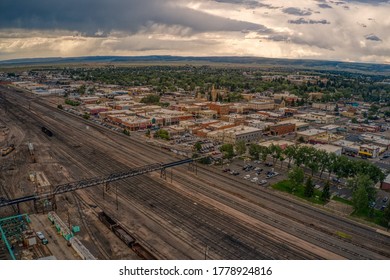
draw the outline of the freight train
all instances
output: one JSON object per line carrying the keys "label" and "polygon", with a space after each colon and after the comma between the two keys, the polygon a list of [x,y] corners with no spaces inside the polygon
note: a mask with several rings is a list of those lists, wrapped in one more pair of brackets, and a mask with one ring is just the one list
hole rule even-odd
{"label": "freight train", "polygon": [[98,215],[99,220],[104,224],[120,239],[140,257],[143,259],[148,260],[156,260],[157,258],[141,245],[142,244],[137,243],[135,238],[129,233],[116,221],[104,212],[100,212]]}
{"label": "freight train", "polygon": [[43,132],[50,137],[54,136],[53,135],[53,134],[50,130],[45,127],[43,127],[41,128],[42,132]]}

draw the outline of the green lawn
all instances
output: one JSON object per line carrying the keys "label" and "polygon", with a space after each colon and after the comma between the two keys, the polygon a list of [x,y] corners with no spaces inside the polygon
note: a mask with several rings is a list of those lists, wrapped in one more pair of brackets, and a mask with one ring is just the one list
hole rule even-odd
{"label": "green lawn", "polygon": [[[304,192],[304,185],[301,185],[294,190],[292,184],[290,180],[284,180],[272,185],[272,188],[280,191],[289,193],[311,202],[317,204],[324,205],[325,203],[320,200],[321,195],[321,191],[315,189],[313,197],[309,198],[305,197]],[[362,213],[352,213],[351,216],[385,227],[387,227],[383,219],[384,212],[379,210],[373,209],[374,210],[368,209]],[[352,205],[352,201],[351,201],[335,196],[331,199],[345,204]],[[348,238],[348,236],[343,236],[343,233],[338,233],[339,237]]]}
{"label": "green lawn", "polygon": [[352,206],[353,205],[352,201],[345,199],[342,198],[337,196],[333,196],[332,200],[337,201],[342,203],[347,204]]}
{"label": "green lawn", "polygon": [[318,190],[314,189],[314,194],[313,196],[309,198],[304,195],[304,185],[302,185],[298,186],[294,191],[292,184],[290,180],[283,180],[273,185],[272,188],[273,188],[280,191],[287,192],[294,195],[304,199],[313,203],[324,205],[324,202],[320,200],[320,197],[322,192]]}

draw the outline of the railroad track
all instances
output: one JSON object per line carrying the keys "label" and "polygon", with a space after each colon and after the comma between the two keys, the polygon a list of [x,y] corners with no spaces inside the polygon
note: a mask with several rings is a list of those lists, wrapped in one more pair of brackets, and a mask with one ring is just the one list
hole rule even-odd
{"label": "railroad track", "polygon": [[[232,243],[230,246],[235,246],[239,243],[241,250],[244,250],[241,248],[245,248],[242,243],[243,242],[240,242],[238,238],[235,238],[231,237]],[[81,158],[78,160],[81,160],[87,158],[81,148],[77,154]],[[99,156],[97,161],[93,161],[95,162],[93,167],[96,169],[99,161],[100,163],[102,159],[103,161],[104,155],[100,155],[102,156]],[[245,255],[254,257],[254,255],[251,255],[250,250],[248,250],[243,254]],[[68,137],[63,135],[65,135],[66,134],[62,133],[61,140],[66,140],[64,139]],[[105,163],[100,169],[106,168],[107,169],[108,164]],[[277,251],[277,255],[283,255],[282,250]],[[241,233],[244,231],[243,227],[236,231]],[[267,256],[261,255],[262,259],[264,257],[270,258],[270,256]],[[263,244],[264,247],[268,246],[266,245],[268,244]],[[251,234],[248,234],[248,236],[252,236],[252,232]],[[297,258],[297,256],[293,256],[295,257],[290,257],[293,258]],[[218,221],[214,221],[214,223],[218,223]],[[232,222],[230,221],[227,223],[229,224]],[[68,139],[69,143],[69,140],[72,141],[72,139]],[[199,236],[203,236],[203,232],[202,234]],[[287,248],[283,248],[284,251]],[[268,242],[271,243],[270,239]],[[83,165],[87,164],[89,163],[83,163],[85,164]],[[259,256],[258,254],[255,256]],[[279,244],[284,244],[282,243],[281,243]],[[71,146],[73,145],[72,143]]]}
{"label": "railroad track", "polygon": [[[348,227],[356,228],[356,232],[353,233],[357,236],[361,236],[362,239],[354,245],[359,245],[361,246],[360,241],[368,239],[368,236],[374,233],[372,230],[370,231],[363,227],[345,219],[335,218],[331,215],[323,211],[318,210],[308,206],[303,205],[294,201],[289,201],[289,199],[268,192],[267,194],[261,195],[257,192],[248,192],[248,187],[244,191],[245,186],[242,186],[242,182],[236,185],[235,184],[236,190],[242,191],[247,193],[265,201],[269,201],[273,202],[272,207],[261,205],[266,209],[271,210],[278,213],[277,214],[281,217],[287,218],[310,228],[310,224],[317,225],[314,223],[307,223],[304,219],[296,217],[300,214],[306,218],[308,217],[314,220],[315,218],[318,221],[317,215],[322,215],[320,221],[326,223],[330,218],[332,221],[332,227],[345,228],[346,234],[351,232]],[[382,242],[383,247],[388,244],[387,240],[382,236],[375,236],[374,243],[377,240],[383,240],[373,244],[372,236],[369,243],[374,245],[371,247],[360,247],[373,251],[377,245],[382,244],[379,242]],[[152,151],[156,151],[156,148],[149,148],[143,142],[142,144],[137,141],[132,140],[134,147],[133,151],[135,151],[141,147],[145,150],[152,152]],[[90,126],[96,128],[101,134],[105,135],[110,135],[113,133],[104,128],[99,126],[92,123],[90,124],[87,122]],[[134,158],[134,162],[137,162],[149,160],[151,159],[145,155],[138,155]],[[166,157],[166,152],[158,150],[158,152],[163,155],[156,155],[154,159]],[[325,230],[321,227],[315,227],[316,230],[324,233],[328,235],[331,234]],[[125,141],[124,137],[116,137],[115,139],[119,140],[116,146],[120,146],[120,143]],[[277,208],[276,205],[281,203],[282,201],[284,205],[284,208]],[[200,167],[197,171],[208,170],[203,172],[209,172],[209,169],[204,169]],[[224,181],[224,185],[227,185],[228,183],[232,184],[232,180],[230,178],[229,182]],[[231,205],[238,204],[233,199],[230,203]],[[219,180],[222,177],[219,174],[214,174]],[[267,220],[274,219],[275,218],[269,217],[262,217]],[[376,252],[383,254],[386,249],[381,250]],[[341,223],[346,225],[342,227],[338,224],[335,223],[340,223],[341,220]],[[293,202],[293,207],[286,205]],[[89,135],[84,132],[84,133],[79,134],[85,136]],[[188,181],[187,184],[194,183],[194,181]],[[72,117],[77,119],[80,123],[81,120],[76,117]],[[53,109],[51,107],[51,112],[49,109],[49,116]],[[223,191],[226,192],[226,189],[219,188]],[[256,215],[259,217],[257,213],[252,213],[252,215]],[[247,213],[251,214],[248,209],[246,209]],[[293,210],[297,215],[292,215]],[[129,152],[129,148],[127,148],[125,152]],[[241,211],[245,210],[241,205]],[[54,117],[59,113],[55,112]],[[123,155],[122,151],[119,153],[123,156]],[[208,195],[212,195],[210,191]],[[297,207],[300,209],[297,212]],[[107,137],[111,139],[111,136]],[[117,159],[120,159],[119,155]],[[286,199],[288,202],[290,203],[286,203]],[[316,213],[311,215],[310,213]],[[283,226],[289,226],[287,224]],[[335,236],[331,236],[331,237],[335,238]],[[381,246],[377,247],[381,248]]]}
{"label": "railroad track", "polygon": [[[236,189],[249,194],[248,197],[260,198],[268,202],[273,202],[272,204],[268,203],[267,204],[261,203],[261,207],[282,217],[285,217],[298,223],[343,240],[343,241],[390,258],[390,238],[380,234],[371,229],[365,229],[363,225],[359,227],[360,231],[356,230],[357,226],[355,223],[345,219],[346,225],[341,224],[337,218],[334,222],[333,216],[324,211],[320,211],[316,208],[305,205],[299,205],[295,204],[292,206],[286,198],[280,200],[279,196],[263,188],[259,191],[258,189],[253,189],[253,184],[246,184],[241,182],[241,184],[234,184]],[[223,183],[220,186],[232,184],[232,179],[224,176],[219,176],[216,174]],[[337,231],[344,232],[353,237],[353,239],[343,239],[337,235]],[[227,190],[215,185],[214,188],[224,191]],[[254,204],[258,204],[258,202],[247,199],[250,202]],[[371,246],[364,245],[369,243]],[[198,176],[199,180],[203,179]],[[359,240],[359,242],[353,241],[355,240]],[[329,219],[322,218],[324,217],[329,218]]]}

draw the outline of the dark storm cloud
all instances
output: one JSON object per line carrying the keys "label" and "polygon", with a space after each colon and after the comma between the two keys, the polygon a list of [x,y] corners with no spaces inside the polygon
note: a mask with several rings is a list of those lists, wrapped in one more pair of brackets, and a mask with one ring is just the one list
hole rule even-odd
{"label": "dark storm cloud", "polygon": [[265,36],[264,39],[265,39],[276,42],[280,42],[291,43],[299,45],[305,45],[313,47],[317,47],[323,49],[334,51],[334,49],[330,42],[321,42],[315,39],[305,39],[298,36],[282,34],[270,34],[272,35]]}
{"label": "dark storm cloud", "polygon": [[377,41],[382,41],[379,37],[374,34],[370,34],[365,36],[366,40]]}
{"label": "dark storm cloud", "polygon": [[303,18],[300,18],[296,20],[289,20],[288,23],[293,24],[330,24],[330,22],[324,19],[320,20],[307,20]]}
{"label": "dark storm cloud", "polygon": [[287,7],[289,8],[284,8],[282,11],[287,14],[302,16],[308,16],[312,14],[313,13],[307,10],[303,10],[298,8],[292,7]]}
{"label": "dark storm cloud", "polygon": [[325,3],[321,3],[317,5],[321,8],[327,9],[325,8],[331,8],[333,7]]}
{"label": "dark storm cloud", "polygon": [[173,1],[145,0],[85,0],[81,1],[77,0],[37,0],[32,1],[22,0],[18,1],[10,0],[0,0],[0,28],[19,28],[48,30],[52,29],[67,30],[74,30],[79,31],[88,35],[93,35],[98,31],[102,34],[106,34],[113,30],[117,30],[131,33],[135,33],[145,27],[150,26],[155,23],[165,25],[177,25],[190,28],[194,32],[230,31],[253,30],[257,30],[266,28],[265,26],[248,22],[228,19],[212,15],[180,6]]}

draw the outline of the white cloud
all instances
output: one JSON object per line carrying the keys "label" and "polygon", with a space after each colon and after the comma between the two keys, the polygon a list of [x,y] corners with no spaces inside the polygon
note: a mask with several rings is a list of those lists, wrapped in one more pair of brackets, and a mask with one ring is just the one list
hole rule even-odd
{"label": "white cloud", "polygon": [[[348,1],[349,10],[345,9],[341,1],[315,0],[288,1],[280,0],[257,1],[261,5],[256,5],[255,0],[225,0],[221,1],[205,0],[194,0],[190,1],[176,0],[177,6],[188,15],[201,15],[201,19],[210,18],[214,19],[213,28],[207,28],[207,22],[195,23],[196,17],[185,19],[176,15],[177,22],[183,22],[187,24],[175,23],[171,20],[151,21],[143,22],[136,31],[127,32],[124,28],[107,31],[96,29],[95,33],[89,36],[77,29],[59,29],[33,30],[9,28],[0,29],[0,60],[11,58],[53,56],[118,55],[191,55],[200,56],[223,55],[242,55],[289,58],[312,58],[349,61],[388,62],[390,58],[390,16],[390,3],[376,3],[372,5],[358,1]],[[298,21],[294,11],[308,12],[304,19]],[[235,27],[230,30],[220,25],[223,21]],[[333,8],[319,8],[318,3],[327,4]],[[288,10],[294,14],[286,14],[286,9],[293,6],[296,10]]]}

